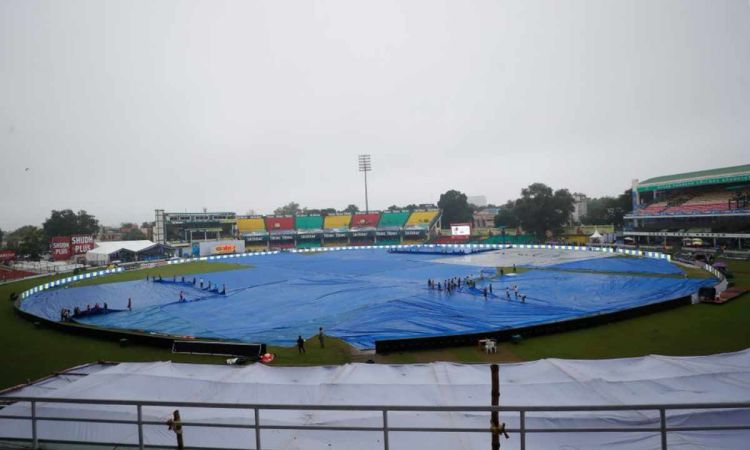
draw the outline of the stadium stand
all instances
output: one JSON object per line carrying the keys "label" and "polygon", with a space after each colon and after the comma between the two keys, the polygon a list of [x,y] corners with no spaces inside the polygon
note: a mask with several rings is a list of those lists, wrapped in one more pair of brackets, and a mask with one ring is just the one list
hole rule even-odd
{"label": "stadium stand", "polygon": [[270,232],[288,230],[294,230],[295,224],[295,220],[294,216],[266,216],[265,219],[266,229]]}
{"label": "stadium stand", "polygon": [[247,233],[251,233],[266,232],[266,228],[264,220],[262,217],[255,217],[251,218],[237,218],[237,228],[240,235]]}
{"label": "stadium stand", "polygon": [[378,224],[378,228],[399,228],[404,226],[410,215],[409,211],[388,211],[382,213],[380,220]]}
{"label": "stadium stand", "polygon": [[352,216],[351,225],[350,224],[351,229],[364,228],[373,228],[377,227],[380,219],[380,213],[371,213],[367,214],[361,213],[357,213]]}
{"label": "stadium stand", "polygon": [[295,218],[295,227],[298,231],[307,230],[319,230],[323,228],[323,220],[322,216],[318,215],[297,215]]}
{"label": "stadium stand", "polygon": [[626,240],[637,245],[682,246],[689,242],[704,242],[694,246],[706,248],[747,248],[750,229],[750,165],[743,165],[656,177],[640,182],[636,180],[633,184],[633,212],[625,216],[624,236]]}
{"label": "stadium stand", "polygon": [[333,215],[327,215],[325,218],[323,228],[328,230],[333,229],[348,229],[352,218],[352,214],[335,214]]}
{"label": "stadium stand", "polygon": [[414,211],[409,217],[405,224],[406,227],[415,226],[420,226],[429,227],[432,223],[437,217],[439,212],[436,210],[431,210],[427,211]]}
{"label": "stadium stand", "polygon": [[255,251],[265,251],[268,247],[268,235],[263,217],[259,216],[255,217],[237,218],[237,228],[239,237],[245,240],[245,249],[250,252]]}
{"label": "stadium stand", "polygon": [[374,212],[372,213],[358,213],[353,215],[350,226],[350,234],[349,245],[357,246],[366,245],[373,245],[375,242],[375,230],[380,219],[380,212]]}

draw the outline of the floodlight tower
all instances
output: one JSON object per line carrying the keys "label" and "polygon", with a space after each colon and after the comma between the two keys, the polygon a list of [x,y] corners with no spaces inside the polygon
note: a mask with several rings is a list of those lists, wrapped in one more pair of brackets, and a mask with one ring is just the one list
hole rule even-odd
{"label": "floodlight tower", "polygon": [[359,171],[364,173],[364,178],[366,209],[366,213],[369,213],[368,190],[367,189],[367,172],[372,171],[371,162],[371,158],[369,154],[361,154],[358,156],[359,166]]}

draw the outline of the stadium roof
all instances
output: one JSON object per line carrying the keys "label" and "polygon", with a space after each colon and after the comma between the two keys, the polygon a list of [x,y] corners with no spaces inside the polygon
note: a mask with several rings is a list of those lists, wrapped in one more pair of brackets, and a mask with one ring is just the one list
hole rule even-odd
{"label": "stadium roof", "polygon": [[734,182],[750,181],[750,164],[744,165],[713,169],[663,176],[651,178],[639,183],[637,190],[640,192],[671,189],[704,185],[719,184]]}

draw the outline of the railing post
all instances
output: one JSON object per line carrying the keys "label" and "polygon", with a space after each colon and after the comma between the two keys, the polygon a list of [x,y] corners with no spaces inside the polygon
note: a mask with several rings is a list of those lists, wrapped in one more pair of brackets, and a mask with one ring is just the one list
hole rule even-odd
{"label": "railing post", "polygon": [[389,450],[389,442],[388,423],[388,419],[387,410],[383,410],[383,421],[384,443],[384,450]]}
{"label": "railing post", "polygon": [[661,446],[662,450],[667,450],[667,442],[666,423],[666,419],[665,408],[661,407],[663,408],[659,408],[660,418]]}
{"label": "railing post", "polygon": [[255,434],[256,446],[256,450],[261,450],[261,438],[260,433],[259,414],[259,410],[256,406],[256,408],[254,408],[254,416]]}
{"label": "railing post", "polygon": [[137,418],[138,434],[139,450],[144,450],[144,437],[143,433],[142,414],[142,405],[138,404],[137,407]]}
{"label": "railing post", "polygon": [[525,424],[525,411],[521,409],[520,414],[520,450],[525,450],[526,446],[525,439],[526,435]]}
{"label": "railing post", "polygon": [[32,447],[34,450],[38,449],[37,421],[36,420],[36,402],[32,400],[31,403],[32,437]]}

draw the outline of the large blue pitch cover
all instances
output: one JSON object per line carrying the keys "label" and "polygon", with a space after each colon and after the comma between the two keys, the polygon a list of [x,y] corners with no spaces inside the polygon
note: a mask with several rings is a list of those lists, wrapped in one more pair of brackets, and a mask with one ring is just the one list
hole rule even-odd
{"label": "large blue pitch cover", "polygon": [[[494,267],[461,265],[445,261],[441,255],[389,253],[383,250],[353,250],[316,253],[295,253],[237,258],[232,261],[252,265],[243,269],[186,276],[187,281],[196,278],[196,286],[171,282],[171,276],[162,283],[144,280],[48,290],[26,299],[21,306],[24,311],[53,320],[59,320],[60,309],[107,303],[112,313],[81,318],[80,322],[103,327],[283,345],[293,345],[298,335],[311,336],[322,326],[327,334],[341,338],[358,348],[373,348],[375,340],[471,333],[539,324],[616,311],[678,298],[695,293],[699,287],[714,285],[716,279],[688,279],[675,264],[662,260],[614,257],[578,260],[478,282],[479,288],[492,285],[493,292],[486,301],[479,289],[463,289],[452,294],[427,288],[428,277],[440,281],[453,277],[478,276],[496,271]],[[200,281],[226,287],[226,295],[199,289]],[[515,298],[514,285],[526,299],[524,304]],[[129,297],[132,301],[132,311],[126,310]],[[181,290],[187,301],[178,302]],[[506,287],[512,298],[507,300]]]}

